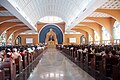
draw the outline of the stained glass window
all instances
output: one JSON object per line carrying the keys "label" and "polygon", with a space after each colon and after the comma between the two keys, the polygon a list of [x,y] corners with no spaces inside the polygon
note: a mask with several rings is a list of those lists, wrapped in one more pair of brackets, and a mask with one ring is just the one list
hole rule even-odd
{"label": "stained glass window", "polygon": [[6,31],[0,35],[0,46],[5,46],[6,44]]}
{"label": "stained glass window", "polygon": [[94,35],[95,41],[100,41],[100,38],[97,32],[95,31],[94,30]]}
{"label": "stained glass window", "polygon": [[11,34],[8,40],[8,45],[12,45],[12,40],[13,34]]}
{"label": "stained glass window", "polygon": [[114,39],[120,39],[120,22],[116,21],[115,22],[113,28]]}
{"label": "stained glass window", "polygon": [[105,27],[102,27],[102,39],[105,40],[110,40],[110,35],[108,31]]}
{"label": "stained glass window", "polygon": [[89,33],[89,41],[93,41],[93,39]]}

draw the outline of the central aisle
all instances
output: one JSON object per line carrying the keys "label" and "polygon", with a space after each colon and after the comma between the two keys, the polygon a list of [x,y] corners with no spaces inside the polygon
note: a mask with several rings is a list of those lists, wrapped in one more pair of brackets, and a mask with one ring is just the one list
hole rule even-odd
{"label": "central aisle", "polygon": [[34,70],[30,75],[31,76],[27,79],[30,80],[96,80],[84,71],[81,69],[76,65],[68,59],[57,50],[54,48],[49,48],[43,55],[43,56]]}

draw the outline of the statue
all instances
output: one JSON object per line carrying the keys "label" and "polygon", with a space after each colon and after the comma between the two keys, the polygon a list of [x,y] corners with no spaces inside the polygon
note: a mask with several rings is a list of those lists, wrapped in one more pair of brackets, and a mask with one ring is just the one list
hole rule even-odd
{"label": "statue", "polygon": [[47,42],[52,41],[55,43],[53,44],[58,44],[57,38],[55,33],[54,33],[52,29],[50,29],[50,30],[46,35],[45,43],[49,43]]}

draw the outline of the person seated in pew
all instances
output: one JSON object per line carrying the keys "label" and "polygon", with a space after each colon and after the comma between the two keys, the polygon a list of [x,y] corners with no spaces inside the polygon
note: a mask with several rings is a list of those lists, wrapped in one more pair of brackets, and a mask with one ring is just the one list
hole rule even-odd
{"label": "person seated in pew", "polygon": [[110,51],[108,47],[105,51],[105,53],[101,56],[108,58],[110,58],[112,55],[111,51]]}
{"label": "person seated in pew", "polygon": [[11,59],[13,64],[15,62],[13,58],[12,59],[12,54],[10,49],[6,49],[6,54],[4,58],[3,57],[3,62],[10,61]]}
{"label": "person seated in pew", "polygon": [[88,52],[88,48],[86,46],[83,51],[83,53],[84,53]]}
{"label": "person seated in pew", "polygon": [[95,55],[101,56],[103,56],[101,55],[105,53],[100,50],[101,49],[96,49],[98,50],[95,50]]}
{"label": "person seated in pew", "polygon": [[76,51],[78,51],[82,53],[83,50],[80,48]]}
{"label": "person seated in pew", "polygon": [[10,49],[9,48],[5,50],[5,57],[9,57],[9,55],[11,59],[12,57],[12,53]]}
{"label": "person seated in pew", "polygon": [[112,55],[111,58],[112,60],[111,61],[112,65],[117,65],[119,61],[119,57],[120,57],[119,55],[117,55],[115,50],[113,50],[111,51]]}
{"label": "person seated in pew", "polygon": [[27,48],[27,49],[29,53],[33,52],[34,51],[30,48]]}
{"label": "person seated in pew", "polygon": [[103,47],[101,49],[100,47],[100,52],[101,56],[105,56],[106,55],[105,50]]}
{"label": "person seated in pew", "polygon": [[35,47],[32,47],[32,50],[35,51]]}
{"label": "person seated in pew", "polygon": [[24,53],[27,51],[22,48],[20,48],[19,53],[22,57],[23,56],[27,53]]}
{"label": "person seated in pew", "polygon": [[120,48],[118,47],[117,46],[116,53],[120,55]]}
{"label": "person seated in pew", "polygon": [[21,61],[22,61],[22,56],[18,53],[16,48],[13,48],[12,52],[13,50],[12,57],[14,60],[18,58],[19,56]]}

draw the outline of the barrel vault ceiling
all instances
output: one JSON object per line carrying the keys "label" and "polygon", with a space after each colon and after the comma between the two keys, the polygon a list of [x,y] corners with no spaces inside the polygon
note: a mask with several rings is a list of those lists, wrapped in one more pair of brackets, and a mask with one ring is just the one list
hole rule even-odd
{"label": "barrel vault ceiling", "polygon": [[0,16],[14,16],[18,19],[7,20],[7,22],[22,22],[24,23],[20,25],[26,25],[33,30],[36,30],[35,24],[42,18],[46,16],[57,16],[63,19],[63,20],[66,24],[65,29],[68,30],[77,25],[80,25],[80,22],[96,22],[92,20],[87,20],[86,17],[113,17],[110,15],[105,13],[99,12],[95,12],[96,9],[120,9],[120,0],[0,0],[1,7],[3,7],[7,10],[6,11],[0,12]]}

